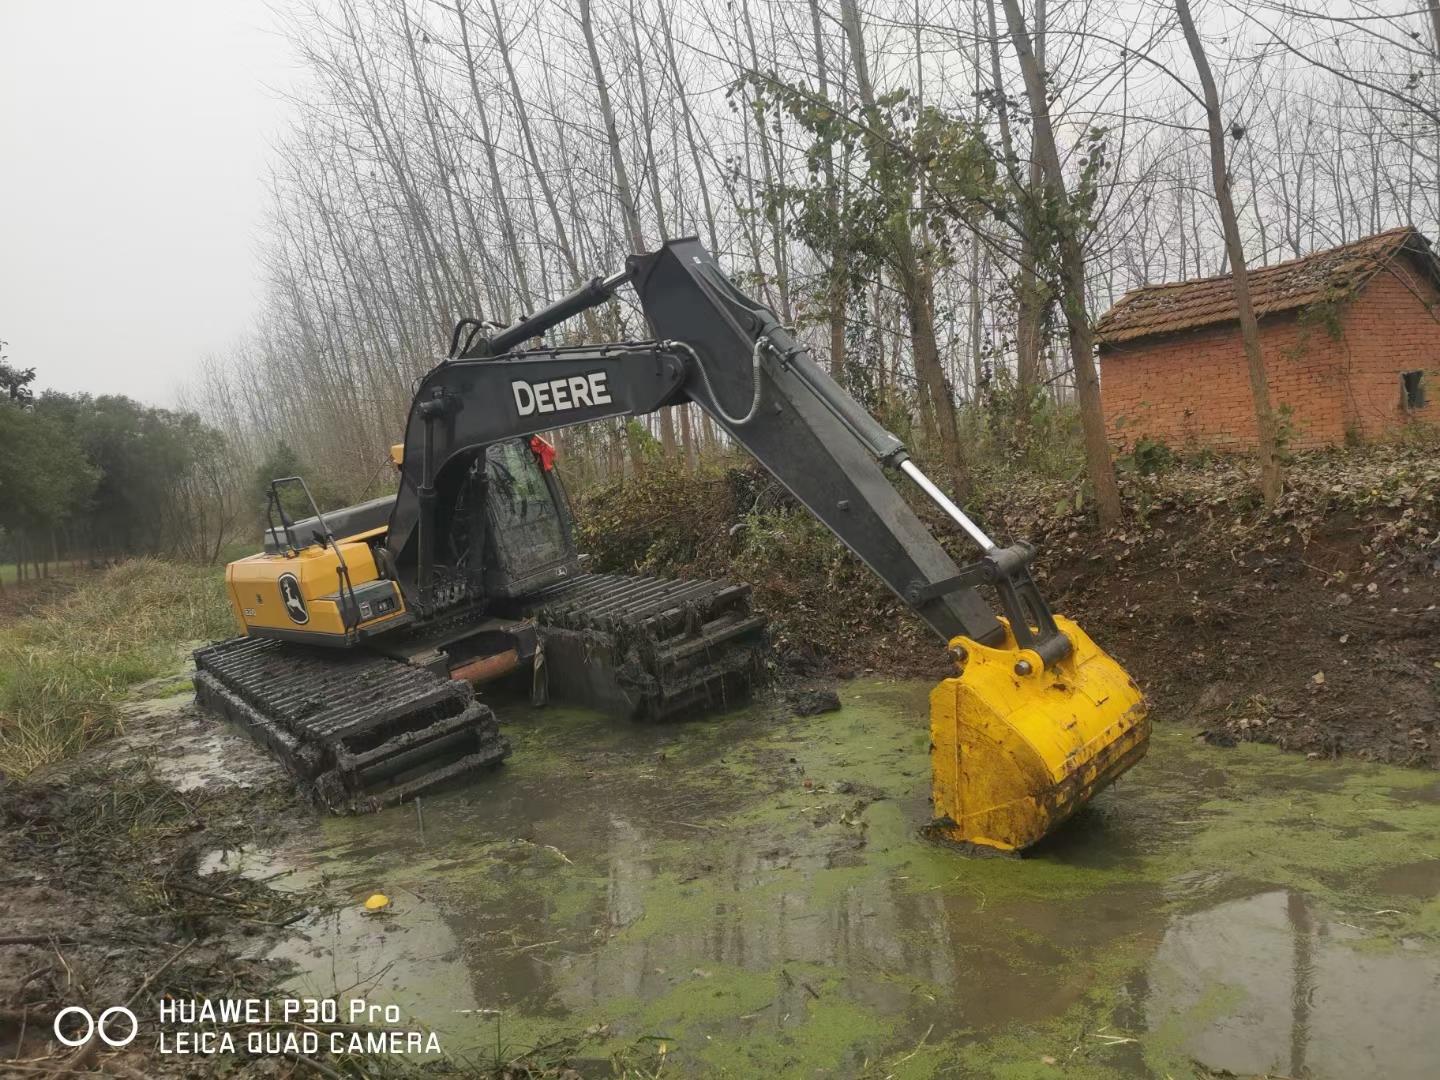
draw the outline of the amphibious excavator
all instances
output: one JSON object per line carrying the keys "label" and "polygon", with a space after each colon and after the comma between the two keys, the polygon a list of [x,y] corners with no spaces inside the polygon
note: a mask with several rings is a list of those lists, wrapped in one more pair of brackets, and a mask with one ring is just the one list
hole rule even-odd
{"label": "amphibious excavator", "polygon": [[[587,573],[572,536],[570,512],[542,433],[693,401],[883,580],[940,639],[957,670],[930,694],[934,830],[950,840],[1012,851],[1033,844],[1144,755],[1150,729],[1136,683],[1073,622],[1052,613],[1030,574],[1035,549],[1023,541],[1000,547],[920,470],[902,445],[819,367],[773,313],[737,289],[697,239],[672,240],[506,329],[468,319],[455,326],[449,353],[418,383],[402,443],[391,451],[400,476],[396,495],[322,514],[299,477],[277,478],[270,490],[265,551],[227,567],[228,593],[244,635],[197,651],[195,680],[199,699],[246,727],[333,807],[392,803],[505,757],[509,747],[471,684],[528,680],[529,691],[632,716],[661,719],[742,700],[764,668],[764,624],[743,584]],[[652,333],[650,339],[570,346],[546,345],[546,332],[633,286]],[[960,567],[891,484],[887,470],[916,485],[981,551],[976,561]],[[298,521],[287,510],[287,484],[314,512]]]}

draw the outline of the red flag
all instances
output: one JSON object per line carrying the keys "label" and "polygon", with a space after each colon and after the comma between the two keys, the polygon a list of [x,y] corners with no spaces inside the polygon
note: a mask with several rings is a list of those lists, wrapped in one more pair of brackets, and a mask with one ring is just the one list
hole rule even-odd
{"label": "red flag", "polygon": [[549,472],[553,469],[557,451],[554,446],[539,435],[533,435],[528,445],[539,461],[543,471]]}

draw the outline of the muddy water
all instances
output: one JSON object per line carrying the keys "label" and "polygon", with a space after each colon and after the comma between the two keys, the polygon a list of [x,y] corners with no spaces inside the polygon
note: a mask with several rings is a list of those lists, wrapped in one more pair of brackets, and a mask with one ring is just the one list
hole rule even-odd
{"label": "muddy water", "polygon": [[[255,860],[256,874],[292,869],[291,881],[324,882],[345,904],[279,950],[298,965],[294,989],[392,1002],[440,1033],[447,1052],[486,1062],[561,1040],[608,1075],[611,1058],[692,1075],[1188,1076],[1203,1068],[1301,1077],[1434,1076],[1440,1050],[1440,814],[1432,775],[1351,763],[1316,763],[1260,746],[1210,749],[1175,727],[1158,733],[1148,759],[1043,848],[1025,859],[967,858],[922,839],[928,777],[925,686],[859,682],[846,687],[842,712],[798,721],[761,709],[665,729],[620,725],[581,711],[505,709],[515,757],[491,778],[373,818],[329,819],[306,845]],[[359,902],[377,889],[394,898],[390,913],[363,915]]]}

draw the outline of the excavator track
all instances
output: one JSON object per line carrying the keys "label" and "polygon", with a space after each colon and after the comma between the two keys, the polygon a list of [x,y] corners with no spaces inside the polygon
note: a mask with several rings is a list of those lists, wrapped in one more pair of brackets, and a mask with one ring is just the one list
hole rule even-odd
{"label": "excavator track", "polygon": [[324,803],[333,809],[361,810],[401,802],[437,784],[502,760],[510,751],[489,708],[475,700],[470,686],[392,658],[359,651],[347,652],[247,637],[217,643],[196,651],[194,682],[199,703],[232,719],[269,750]]}
{"label": "excavator track", "polygon": [[644,720],[666,720],[690,713],[743,703],[765,672],[765,619],[751,612],[749,586],[721,580],[678,580],[644,576],[590,574],[567,580],[523,599],[516,613],[535,620],[542,637],[549,688],[554,698]]}

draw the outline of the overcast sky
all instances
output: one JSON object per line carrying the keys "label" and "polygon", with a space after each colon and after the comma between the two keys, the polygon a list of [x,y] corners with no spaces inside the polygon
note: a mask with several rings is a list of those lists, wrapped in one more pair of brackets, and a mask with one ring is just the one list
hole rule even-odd
{"label": "overcast sky", "polygon": [[269,147],[283,128],[288,108],[277,91],[295,84],[287,45],[276,32],[276,19],[263,0],[0,0],[0,333],[11,363],[38,368],[38,386],[63,390],[129,394],[147,402],[173,405],[177,389],[204,354],[223,351],[246,331],[258,305],[261,288],[258,249],[265,204],[262,179]]}

